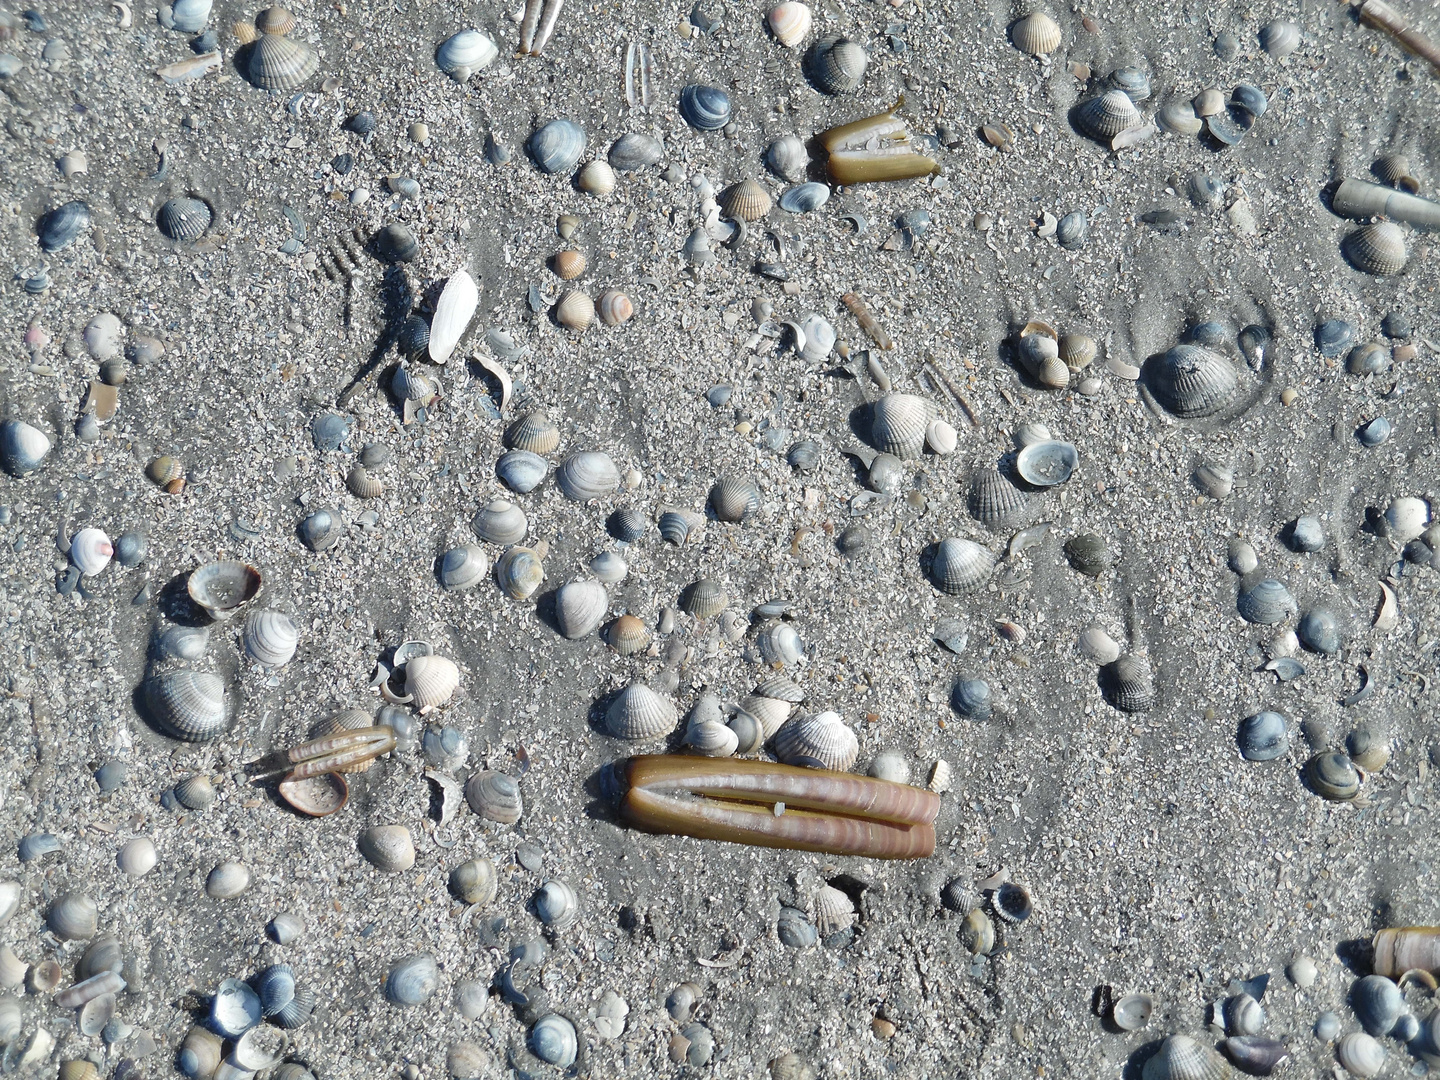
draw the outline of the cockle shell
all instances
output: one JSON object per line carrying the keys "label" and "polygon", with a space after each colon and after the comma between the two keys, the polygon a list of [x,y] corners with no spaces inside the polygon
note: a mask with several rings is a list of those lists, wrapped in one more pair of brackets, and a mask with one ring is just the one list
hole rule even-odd
{"label": "cockle shell", "polygon": [[540,586],[545,578],[542,557],[537,550],[516,545],[509,548],[496,563],[495,572],[497,583],[508,596],[516,600],[527,600]]}
{"label": "cockle shell", "polygon": [[1153,392],[1163,408],[1177,416],[1189,419],[1209,417],[1226,407],[1235,397],[1240,387],[1233,364],[1223,356],[1199,345],[1181,344],[1170,348],[1160,360],[1153,381]]}
{"label": "cockle shell", "polygon": [[1052,17],[1041,11],[1031,12],[1011,25],[1010,37],[1015,47],[1026,54],[1033,56],[1045,56],[1059,48],[1062,37],[1060,27]]}
{"label": "cockle shell", "polygon": [[38,469],[51,449],[51,440],[42,431],[22,421],[10,420],[0,425],[0,465],[10,475],[17,478],[23,477]]}
{"label": "cockle shell", "polygon": [[1231,1068],[1217,1052],[1187,1036],[1178,1034],[1167,1037],[1157,1053],[1146,1062],[1141,1074],[1143,1080],[1228,1080],[1233,1074]]}
{"label": "cockle shell", "polygon": [[1376,176],[1382,183],[1413,194],[1419,192],[1419,182],[1413,175],[1408,157],[1401,154],[1388,154],[1377,159],[1372,169]]}
{"label": "cockle shell", "polygon": [[430,359],[439,364],[446,363],[468,327],[478,306],[479,290],[473,278],[462,268],[451,275],[437,302],[431,322],[428,349]]}
{"label": "cockle shell", "polygon": [[558,278],[567,281],[577,278],[583,274],[587,267],[587,260],[582,252],[570,248],[556,253],[551,259],[551,268]]}
{"label": "cockle shell", "polygon": [[1141,654],[1126,654],[1101,669],[1101,685],[1106,698],[1115,708],[1125,712],[1141,712],[1149,708],[1155,701],[1156,695],[1149,663]]}
{"label": "cockle shell", "polygon": [[634,315],[634,304],[626,294],[616,289],[607,289],[601,293],[596,303],[597,312],[601,321],[608,326],[618,326],[628,321]]}
{"label": "cockle shell", "polygon": [[950,537],[940,542],[931,567],[931,578],[937,588],[949,595],[963,595],[988,581],[996,564],[996,556],[985,547],[966,539]]}
{"label": "cockle shell", "polygon": [[1030,514],[1029,501],[1026,495],[993,467],[976,468],[972,475],[967,504],[969,513],[985,527],[998,531],[1011,530],[1024,523]]}
{"label": "cockle shell", "polygon": [[557,471],[557,483],[567,498],[577,502],[586,502],[614,492],[620,485],[620,474],[612,458],[606,453],[595,451],[581,451],[568,456]]}
{"label": "cockle shell", "polygon": [[630,613],[619,617],[612,623],[607,632],[607,640],[610,645],[619,655],[628,656],[637,654],[647,648],[650,642],[650,635],[642,620]]}
{"label": "cockle shell", "polygon": [[71,538],[69,549],[70,560],[83,576],[96,576],[105,569],[114,554],[114,548],[108,536],[101,529],[87,528],[79,531]]}
{"label": "cockle shell", "polygon": [[278,5],[272,5],[258,12],[255,20],[254,27],[259,33],[279,35],[283,36],[292,32],[296,24],[296,20],[293,14],[287,9]]}
{"label": "cockle shell", "polygon": [[813,14],[808,6],[795,0],[786,0],[770,10],[767,16],[767,22],[776,39],[783,45],[789,48],[797,47],[808,34],[813,23]]}
{"label": "cockle shell", "polygon": [[604,161],[597,159],[589,162],[581,171],[576,180],[576,185],[579,190],[596,197],[603,197],[612,193],[616,186],[617,179],[613,168]]}
{"label": "cockle shell", "polygon": [[227,725],[227,704],[223,679],[214,674],[192,671],[175,671],[152,677],[144,685],[145,702],[154,720],[168,735],[187,741],[206,741],[219,735]]}
{"label": "cockle shell", "polygon": [[764,739],[770,739],[790,717],[793,710],[793,704],[782,700],[753,693],[740,701],[738,708],[752,717],[760,724]]}
{"label": "cockle shell", "polygon": [[433,655],[412,657],[405,664],[405,692],[413,698],[411,703],[418,710],[423,712],[448,704],[459,683],[459,670],[456,664],[447,658]]}
{"label": "cockle shell", "polygon": [[838,34],[830,34],[818,40],[806,56],[806,65],[810,78],[817,90],[829,95],[848,94],[858,88],[864,77],[868,64],[868,56],[862,45]]}
{"label": "cockle shell", "polygon": [[578,289],[567,289],[559,298],[553,310],[554,318],[559,325],[575,331],[584,331],[595,321],[595,304],[589,295]]}
{"label": "cockle shell", "polygon": [[357,464],[350,469],[346,479],[346,485],[350,492],[358,498],[365,499],[373,499],[381,497],[385,490],[383,481],[363,465]]}
{"label": "cockle shell", "polygon": [[498,56],[498,45],[488,36],[477,29],[465,29],[446,39],[437,49],[435,59],[438,69],[459,82],[466,82],[472,74],[489,66]]}
{"label": "cockle shell", "polygon": [[212,618],[222,620],[231,617],[246,603],[257,595],[263,582],[259,571],[245,563],[232,560],[222,560],[204,564],[191,572],[187,580],[187,592],[193,602]]}
{"label": "cockle shell", "polygon": [[489,502],[478,511],[472,521],[472,529],[481,540],[503,546],[518,544],[524,537],[529,526],[525,514],[515,503],[502,499],[497,499]]}
{"label": "cockle shell", "polygon": [[170,239],[182,242],[189,242],[199,239],[210,227],[213,217],[213,212],[208,204],[197,198],[183,196],[169,199],[159,208],[156,220],[160,231]]}
{"label": "cockle shell", "polygon": [[817,891],[812,904],[817,928],[823,938],[853,926],[857,916],[853,902],[848,894],[839,889],[827,884]]}
{"label": "cockle shell", "polygon": [[294,655],[298,646],[299,631],[294,621],[287,615],[281,612],[267,609],[253,611],[246,618],[242,635],[242,640],[246,653],[259,664],[268,668],[276,668],[285,665]]}
{"label": "cockle shell", "polygon": [[607,729],[614,737],[630,740],[642,740],[665,734],[673,729],[677,720],[677,712],[673,702],[642,683],[635,682],[628,685],[614,697],[607,709],[605,716]]}
{"label": "cockle shell", "polygon": [[681,601],[682,609],[700,619],[712,618],[720,614],[726,608],[729,599],[722,586],[715,579],[706,577],[695,581],[682,592]]}
{"label": "cockle shell", "polygon": [[559,427],[544,410],[534,410],[514,422],[506,431],[504,440],[507,447],[529,451],[541,455],[550,453],[558,447],[560,440]]}
{"label": "cockle shell", "polygon": [[587,636],[596,629],[604,618],[609,604],[609,598],[603,584],[592,580],[566,582],[556,593],[554,603],[554,615],[561,633],[567,638],[573,640]]}
{"label": "cockle shell", "polygon": [[710,491],[709,501],[717,519],[727,522],[740,522],[753,515],[759,510],[761,498],[759,490],[754,481],[746,477],[727,476],[721,478]]}
{"label": "cockle shell", "polygon": [[523,806],[518,784],[512,777],[496,771],[482,770],[472,774],[465,786],[465,796],[472,810],[483,819],[503,824],[514,824],[522,814]]}
{"label": "cockle shell", "polygon": [[1405,268],[1408,256],[1404,231],[1395,222],[1381,221],[1362,226],[1347,236],[1344,242],[1344,253],[1353,266],[1366,273],[1378,276],[1390,276],[1398,274]]}
{"label": "cockle shell", "polygon": [[787,764],[810,766],[842,772],[849,769],[858,755],[858,740],[853,730],[846,726],[839,714],[831,711],[797,716],[786,722],[775,735],[776,755]]}
{"label": "cockle shell", "polygon": [[773,201],[769,193],[754,180],[747,178],[727,188],[720,196],[720,206],[728,217],[748,222],[758,221],[769,213],[773,205]]}
{"label": "cockle shell", "polygon": [[1123,90],[1111,89],[1100,95],[1086,100],[1075,108],[1074,115],[1076,123],[1085,134],[1099,141],[1107,143],[1122,132],[1141,126],[1143,119],[1132,99]]}
{"label": "cockle shell", "polygon": [[257,87],[267,90],[296,90],[305,83],[318,71],[319,59],[314,50],[304,42],[278,35],[264,34],[251,46],[247,70],[250,81]]}
{"label": "cockle shell", "polygon": [[926,399],[904,393],[892,393],[883,396],[873,403],[871,411],[871,444],[877,449],[903,459],[917,458],[923,453],[927,427],[936,416],[936,407]]}
{"label": "cockle shell", "polygon": [[204,811],[216,800],[216,791],[209,777],[201,772],[184,777],[176,783],[173,790],[176,800],[185,808],[195,811]]}

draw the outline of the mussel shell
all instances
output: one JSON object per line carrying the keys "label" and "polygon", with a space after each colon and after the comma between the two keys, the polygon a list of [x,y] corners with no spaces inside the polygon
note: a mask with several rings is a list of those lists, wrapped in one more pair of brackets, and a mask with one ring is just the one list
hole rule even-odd
{"label": "mussel shell", "polygon": [[213,213],[209,205],[202,200],[187,195],[169,199],[161,205],[156,218],[158,228],[168,238],[176,241],[187,242],[199,239],[209,228],[213,218]]}
{"label": "mussel shell", "polygon": [[527,151],[538,168],[548,174],[567,172],[577,164],[584,151],[586,138],[583,128],[572,120],[561,118],[549,122],[535,131],[527,142]]}
{"label": "mussel shell", "polygon": [[39,221],[37,231],[39,245],[44,252],[55,252],[69,245],[91,224],[91,214],[88,205],[81,200],[73,200],[47,212]]}
{"label": "mussel shell", "polygon": [[185,741],[207,741],[221,734],[228,725],[228,711],[224,682],[218,675],[193,671],[175,671],[151,677],[144,683],[144,695],[147,708],[158,726],[167,734]]}
{"label": "mussel shell", "polygon": [[1181,418],[1194,419],[1212,416],[1230,404],[1240,389],[1234,366],[1223,356],[1203,346],[1181,343],[1173,347],[1164,354],[1155,370],[1152,387],[1156,399],[1166,410]]}
{"label": "mussel shell", "polygon": [[1242,720],[1237,733],[1237,740],[1242,756],[1249,761],[1268,761],[1280,757],[1288,748],[1289,729],[1287,719],[1283,714],[1272,711],[1261,711]]}
{"label": "mussel shell", "polygon": [[679,111],[687,123],[696,130],[707,131],[717,130],[724,127],[731,119],[732,108],[729,96],[724,90],[716,87],[692,83],[683,88],[679,96]]}

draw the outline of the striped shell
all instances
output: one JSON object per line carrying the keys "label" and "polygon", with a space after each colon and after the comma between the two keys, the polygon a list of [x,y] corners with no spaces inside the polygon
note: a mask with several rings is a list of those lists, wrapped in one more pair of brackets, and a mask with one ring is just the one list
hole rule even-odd
{"label": "striped shell", "polygon": [[568,456],[557,471],[557,483],[567,498],[577,502],[586,502],[614,492],[619,487],[620,479],[619,471],[612,458],[606,453],[595,451],[581,451]]}
{"label": "striped shell", "polygon": [[605,551],[596,555],[589,563],[589,569],[595,575],[596,579],[605,584],[615,584],[624,580],[629,570],[629,565],[619,553],[614,551]]}
{"label": "striped shell", "polygon": [[720,206],[728,217],[749,222],[758,221],[769,213],[773,205],[773,200],[767,191],[753,179],[745,179],[727,188],[720,196]]}
{"label": "striped shell", "polygon": [[1231,1068],[1217,1052],[1187,1036],[1176,1034],[1166,1039],[1156,1054],[1146,1062],[1141,1074],[1143,1080],[1226,1080],[1234,1074]]}
{"label": "striped shell", "polygon": [[292,32],[296,24],[295,16],[286,8],[277,5],[262,9],[257,15],[253,27],[260,33],[284,36]]}
{"label": "striped shell", "polygon": [[551,260],[551,267],[556,276],[563,280],[568,281],[577,278],[583,274],[587,267],[587,260],[582,252],[570,248],[556,253]]}
{"label": "striped shell", "polygon": [[1404,232],[1399,225],[1389,221],[1382,221],[1362,226],[1347,236],[1344,243],[1344,253],[1353,266],[1363,272],[1378,276],[1390,276],[1398,274],[1405,268],[1408,256]]}
{"label": "striped shell", "polygon": [[1275,20],[1268,23],[1260,30],[1259,39],[1262,49],[1274,59],[1278,60],[1289,56],[1299,48],[1302,40],[1302,33],[1300,27],[1292,22],[1284,20]]}
{"label": "striped shell", "polygon": [[1419,184],[1413,175],[1408,157],[1398,154],[1391,154],[1380,157],[1371,169],[1382,183],[1413,194],[1418,192]]}
{"label": "striped shell", "polygon": [[839,35],[830,34],[815,43],[807,57],[810,77],[816,88],[827,95],[846,94],[858,88],[864,77],[869,61],[863,45]]}
{"label": "striped shell", "polygon": [[185,242],[197,240],[208,230],[213,218],[211,207],[202,200],[186,196],[170,198],[160,207],[156,219],[158,228],[169,239]]}
{"label": "striped shell", "polygon": [[1275,625],[1298,613],[1298,604],[1283,583],[1274,579],[1263,579],[1241,590],[1237,597],[1236,605],[1240,616],[1248,622],[1259,625]]}
{"label": "striped shell", "polygon": [[[369,728],[375,725],[375,720],[369,712],[363,709],[349,708],[335,713],[316,724],[311,733],[312,738],[321,738]],[[357,774],[368,770],[375,764],[375,758],[368,757],[360,761],[336,767],[334,773]],[[306,794],[315,795],[315,791],[307,791]]]}
{"label": "striped shell", "polygon": [[544,569],[541,555],[533,549],[519,546],[512,546],[498,560],[495,567],[495,577],[500,588],[514,600],[526,600],[540,587],[544,579]]}
{"label": "striped shell", "polygon": [[466,799],[473,811],[482,818],[502,824],[514,824],[519,819],[524,809],[518,783],[511,777],[503,773],[484,769],[473,774],[466,783],[465,792]]}
{"label": "striped shell", "polygon": [[405,665],[405,692],[413,698],[412,705],[421,712],[447,704],[459,684],[459,670],[455,663],[447,658],[433,655],[412,657]]}
{"label": "striped shell", "polygon": [[995,468],[985,467],[976,469],[972,475],[967,505],[970,514],[985,527],[997,530],[1008,530],[1022,524],[1029,514],[1028,497]]}
{"label": "striped shell", "polygon": [[698,580],[686,587],[681,598],[682,609],[700,619],[712,618],[722,612],[728,604],[728,597],[721,585],[715,579],[706,577]]}
{"label": "striped shell", "polygon": [[813,900],[814,919],[822,937],[841,931],[853,925],[856,919],[856,913],[854,904],[849,895],[839,889],[827,884],[819,889]]}
{"label": "striped shell", "polygon": [[1363,1032],[1354,1032],[1343,1037],[1336,1045],[1336,1057],[1345,1070],[1353,1076],[1360,1078],[1368,1078],[1376,1076],[1384,1066],[1386,1054],[1384,1047],[1373,1037]]}
{"label": "striped shell", "polygon": [[717,519],[726,522],[740,522],[756,513],[760,506],[760,493],[754,481],[747,478],[728,476],[720,479],[710,491],[709,501]]}
{"label": "striped shell", "polygon": [[693,535],[698,535],[703,530],[705,522],[704,516],[693,511],[674,509],[667,509],[661,512],[657,520],[658,530],[665,541],[678,547],[684,544]]}
{"label": "striped shell", "polygon": [[472,529],[481,540],[504,546],[520,543],[528,530],[528,522],[524,513],[515,503],[502,499],[495,499],[479,509],[472,521]]}
{"label": "striped shell", "polygon": [[996,564],[996,556],[985,547],[966,539],[950,537],[940,542],[932,564],[931,577],[936,587],[948,595],[962,595],[979,587],[989,580]]}
{"label": "striped shell", "polygon": [[365,499],[371,499],[378,498],[384,494],[384,485],[382,481],[362,465],[356,464],[350,469],[346,479],[346,485],[350,492],[358,498]]}
{"label": "striped shell", "polygon": [[904,459],[918,458],[923,452],[927,427],[936,416],[935,406],[926,399],[904,393],[891,393],[881,397],[871,407],[871,444],[877,449]]}
{"label": "striped shell", "polygon": [[263,667],[272,668],[283,666],[294,656],[298,643],[299,631],[294,621],[286,614],[272,610],[255,610],[245,618],[242,640],[246,653]]}
{"label": "striped shell", "polygon": [[634,304],[625,293],[615,289],[607,289],[601,293],[597,301],[597,311],[600,319],[606,326],[618,326],[628,321],[634,315]]}
{"label": "striped shell", "polygon": [[770,10],[767,16],[767,22],[776,39],[783,45],[789,48],[797,47],[808,34],[813,24],[813,15],[809,7],[797,0],[786,0]]}
{"label": "striped shell", "polygon": [[553,313],[556,322],[569,329],[580,331],[587,329],[595,320],[595,304],[588,294],[579,290],[571,289],[565,291],[554,306]]}
{"label": "striped shell", "polygon": [[71,539],[69,547],[69,557],[72,563],[83,576],[94,576],[103,571],[110,562],[114,554],[114,547],[108,536],[101,529],[87,528],[78,531]]}
{"label": "striped shell", "polygon": [[213,739],[227,727],[228,713],[224,682],[219,676],[207,673],[183,670],[152,677],[145,683],[145,702],[154,719],[166,733],[181,740],[196,742]]}
{"label": "striped shell", "polygon": [[543,455],[552,452],[559,446],[560,434],[558,426],[544,410],[535,410],[515,421],[505,432],[505,445],[513,449],[520,449]]}
{"label": "striped shell", "polygon": [[1095,139],[1107,143],[1121,132],[1140,126],[1143,120],[1139,111],[1132,100],[1124,91],[1116,89],[1086,100],[1076,107],[1074,114],[1076,122],[1083,132]]}
{"label": "striped shell", "polygon": [[248,64],[249,79],[257,87],[267,90],[291,90],[299,88],[318,71],[319,57],[306,43],[287,37],[263,33],[252,46]]}
{"label": "striped shell", "polygon": [[498,890],[498,882],[496,868],[492,860],[486,857],[477,857],[460,864],[450,872],[448,882],[452,893],[464,903],[485,905],[494,900]]}
{"label": "striped shell", "polygon": [[650,635],[642,620],[630,613],[619,617],[611,624],[607,632],[607,641],[616,652],[623,656],[631,656],[643,651],[650,645]]}
{"label": "striped shell", "polygon": [[826,711],[818,713],[798,716],[785,723],[775,735],[776,754],[785,763],[826,769],[839,772],[848,771],[858,755],[858,740],[854,732],[846,726],[838,713]]}
{"label": "striped shell", "polygon": [[1016,48],[1030,56],[1045,56],[1059,48],[1062,36],[1060,27],[1053,18],[1044,12],[1036,11],[1025,16],[1014,23],[1011,28],[1011,40]]}
{"label": "striped shell", "polygon": [[722,89],[708,85],[692,84],[683,88],[679,96],[678,105],[681,115],[690,126],[700,131],[710,131],[722,129],[731,119],[732,107],[729,95]]}
{"label": "striped shell", "polygon": [[1237,373],[1228,359],[1199,345],[1181,344],[1170,348],[1161,359],[1153,381],[1153,391],[1156,398],[1166,410],[1181,418],[1202,418],[1212,416],[1234,400],[1239,388]]}
{"label": "striped shell", "polygon": [[603,197],[612,193],[616,186],[616,176],[613,168],[604,161],[597,159],[588,163],[581,171],[576,180],[576,185],[579,190],[596,197]]}
{"label": "striped shell", "polygon": [[574,640],[587,636],[597,628],[605,617],[609,604],[609,598],[603,584],[592,580],[566,582],[556,593],[554,600],[554,615],[560,631],[566,638]]}
{"label": "striped shell", "polygon": [[527,143],[527,150],[538,168],[547,174],[566,173],[577,164],[584,151],[586,140],[584,129],[569,119],[562,118],[548,122],[533,133]]}
{"label": "striped shell", "polygon": [[606,728],[614,737],[631,740],[648,739],[668,733],[676,724],[677,712],[673,702],[639,682],[630,684],[617,694],[606,710]]}
{"label": "striped shell", "polygon": [[1144,712],[1155,702],[1156,694],[1149,664],[1143,656],[1136,654],[1127,654],[1101,669],[1101,686],[1106,698],[1115,708],[1125,712]]}

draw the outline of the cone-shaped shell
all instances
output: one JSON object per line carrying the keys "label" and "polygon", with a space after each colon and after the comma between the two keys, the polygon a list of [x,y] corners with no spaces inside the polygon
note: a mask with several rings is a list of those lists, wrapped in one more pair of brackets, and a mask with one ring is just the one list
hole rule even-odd
{"label": "cone-shaped shell", "polygon": [[953,537],[942,540],[937,550],[931,569],[931,578],[937,588],[949,595],[963,595],[988,581],[996,563],[996,556],[986,548],[967,539]]}
{"label": "cone-shaped shell", "polygon": [[267,90],[291,90],[299,88],[318,71],[319,59],[313,49],[305,43],[288,37],[263,33],[252,46],[248,64],[249,79],[257,87]]}
{"label": "cone-shaped shell", "polygon": [[1143,123],[1143,118],[1131,98],[1123,90],[1113,89],[1083,102],[1077,106],[1074,115],[1077,124],[1085,134],[1099,141],[1107,143],[1121,132],[1138,127]]}
{"label": "cone-shaped shell", "polygon": [[788,721],[775,735],[776,756],[788,764],[816,767],[842,772],[849,769],[858,755],[858,740],[855,734],[843,721],[837,712],[827,711],[813,714],[797,716]]}
{"label": "cone-shaped shell", "polygon": [[982,467],[975,470],[972,476],[967,505],[970,514],[983,525],[994,530],[1009,530],[1022,524],[1029,515],[1029,502],[1026,495],[994,468]]}
{"label": "cone-shaped shell", "polygon": [[206,741],[219,735],[226,727],[228,721],[224,682],[219,676],[209,673],[190,671],[176,671],[152,677],[145,684],[145,697],[147,706],[154,719],[167,734],[186,741]]}
{"label": "cone-shaped shell", "polygon": [[156,218],[158,228],[169,239],[184,242],[197,240],[209,229],[213,216],[210,206],[202,200],[186,196],[169,199],[161,205]]}
{"label": "cone-shaped shell", "polygon": [[586,636],[594,631],[605,617],[609,601],[608,595],[603,585],[596,580],[568,581],[555,594],[554,609],[555,618],[561,632],[566,638],[574,640]]}
{"label": "cone-shaped shell", "polygon": [[1387,220],[1362,226],[1347,236],[1344,245],[1345,255],[1352,265],[1363,272],[1379,276],[1388,276],[1398,274],[1404,269],[1408,256],[1404,232],[1399,225]]}
{"label": "cone-shaped shell", "polygon": [[1160,360],[1153,383],[1153,393],[1163,408],[1177,416],[1188,419],[1209,417],[1226,407],[1236,396],[1239,386],[1234,366],[1223,356],[1199,345],[1181,344],[1170,348]]}
{"label": "cone-shaped shell", "polygon": [[747,178],[732,185],[721,194],[720,206],[728,217],[749,222],[758,221],[769,213],[773,205],[773,201],[769,193],[755,180]]}
{"label": "cone-shaped shell", "polygon": [[1176,1034],[1166,1039],[1157,1053],[1147,1061],[1142,1071],[1142,1080],[1227,1080],[1234,1075],[1232,1069],[1217,1052],[1187,1036]]}
{"label": "cone-shaped shell", "polygon": [[1011,28],[1011,39],[1016,49],[1033,56],[1045,56],[1059,48],[1061,41],[1061,29],[1054,19],[1044,12],[1035,11],[1016,21]]}
{"label": "cone-shaped shell", "polygon": [[613,699],[606,711],[606,729],[617,738],[636,740],[651,738],[668,733],[673,729],[677,720],[677,713],[673,702],[641,683],[631,683]]}
{"label": "cone-shaped shell", "polygon": [[776,39],[783,45],[789,48],[797,47],[808,34],[813,24],[813,14],[808,6],[795,0],[786,0],[770,10],[767,16],[767,22]]}
{"label": "cone-shaped shell", "polygon": [[927,427],[936,416],[937,409],[927,400],[910,394],[892,393],[881,397],[872,405],[871,420],[871,444],[877,449],[904,459],[918,458],[923,452]]}
{"label": "cone-shaped shell", "polygon": [[502,499],[497,499],[489,502],[478,511],[472,521],[472,527],[477,536],[482,540],[503,546],[518,544],[524,537],[528,528],[528,523],[525,514],[515,503]]}
{"label": "cone-shaped shell", "polygon": [[412,704],[418,710],[423,711],[447,704],[459,684],[459,670],[454,662],[444,657],[431,655],[413,657],[405,664],[405,690],[413,699]]}

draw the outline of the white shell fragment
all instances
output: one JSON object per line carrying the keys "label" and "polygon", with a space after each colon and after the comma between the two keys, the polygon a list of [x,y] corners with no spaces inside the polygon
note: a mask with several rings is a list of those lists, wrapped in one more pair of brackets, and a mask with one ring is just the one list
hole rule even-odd
{"label": "white shell fragment", "polygon": [[450,277],[437,303],[431,322],[428,350],[431,360],[442,365],[447,362],[469,325],[478,305],[479,291],[475,282],[465,270],[459,269]]}

